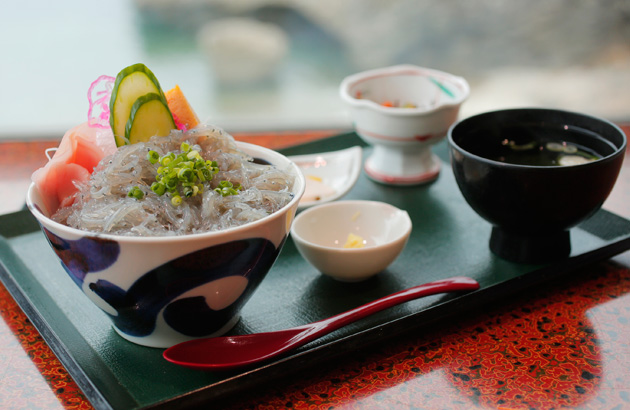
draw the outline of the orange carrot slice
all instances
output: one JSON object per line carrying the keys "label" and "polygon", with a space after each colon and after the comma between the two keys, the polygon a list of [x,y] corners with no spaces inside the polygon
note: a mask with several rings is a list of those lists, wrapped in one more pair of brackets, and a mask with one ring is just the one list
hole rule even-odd
{"label": "orange carrot slice", "polygon": [[180,129],[190,129],[196,127],[200,122],[198,117],[186,98],[178,85],[177,85],[165,93],[168,106],[174,118],[175,122]]}

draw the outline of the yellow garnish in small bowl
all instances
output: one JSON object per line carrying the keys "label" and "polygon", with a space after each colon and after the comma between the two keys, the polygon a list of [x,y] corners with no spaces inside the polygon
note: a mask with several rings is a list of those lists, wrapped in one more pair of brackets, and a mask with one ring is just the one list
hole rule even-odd
{"label": "yellow garnish in small bowl", "polygon": [[346,242],[343,247],[346,248],[361,248],[365,247],[365,243],[364,239],[360,236],[349,232]]}

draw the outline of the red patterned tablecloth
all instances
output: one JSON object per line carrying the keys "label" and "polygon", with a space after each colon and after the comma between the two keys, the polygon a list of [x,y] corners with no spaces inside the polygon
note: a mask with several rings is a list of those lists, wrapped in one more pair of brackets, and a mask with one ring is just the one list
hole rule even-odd
{"label": "red patterned tablecloth", "polygon": [[[410,408],[425,409],[546,409],[557,408],[630,409],[630,251],[615,259],[582,267],[570,282],[553,283],[540,290],[498,304],[481,315],[466,317],[406,335],[397,341],[372,348],[356,356],[308,370],[300,379],[285,380],[266,386],[229,404],[232,409],[356,409]],[[4,287],[0,286],[0,409],[91,409],[90,404]],[[57,141],[0,142],[0,197],[24,194],[31,171],[44,164],[43,149],[57,145]],[[240,134],[236,138],[276,148],[332,135],[334,131],[304,133]],[[630,215],[630,164],[626,161],[620,178],[606,207],[627,219]],[[0,213],[17,210],[14,203],[6,202],[0,205]]]}

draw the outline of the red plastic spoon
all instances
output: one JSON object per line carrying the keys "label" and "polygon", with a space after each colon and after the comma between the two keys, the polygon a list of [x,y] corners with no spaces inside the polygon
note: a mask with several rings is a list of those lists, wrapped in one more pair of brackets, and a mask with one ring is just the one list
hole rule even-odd
{"label": "red plastic spoon", "polygon": [[287,352],[360,319],[393,306],[422,297],[441,293],[461,291],[471,291],[479,288],[478,282],[471,278],[465,277],[453,277],[413,287],[376,300],[332,317],[306,325],[284,330],[244,335],[198,339],[178,344],[166,349],[163,354],[164,358],[172,363],[190,368],[204,370],[224,370],[233,369],[257,363]]}

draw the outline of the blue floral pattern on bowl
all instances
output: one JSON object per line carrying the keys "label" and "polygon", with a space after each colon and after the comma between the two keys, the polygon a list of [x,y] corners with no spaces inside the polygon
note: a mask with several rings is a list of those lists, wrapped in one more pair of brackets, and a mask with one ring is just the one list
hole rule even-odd
{"label": "blue floral pattern on bowl", "polygon": [[[163,309],[165,322],[175,330],[187,336],[198,337],[217,332],[235,316],[265,276],[275,260],[287,236],[278,249],[269,241],[262,238],[254,238],[225,243],[199,250],[166,262],[138,278],[128,289],[123,289],[105,278],[89,283],[89,289],[114,309],[116,314],[106,312],[111,318],[118,330],[129,335],[139,337],[150,335],[155,329],[158,316]],[[76,240],[67,240],[43,228],[44,233],[63,266],[75,283],[81,288],[87,274],[102,271],[115,263],[120,252],[120,246],[115,240],[87,237]],[[233,303],[223,309],[215,310],[209,306],[204,296],[179,297],[205,284],[229,276],[243,276],[247,281],[247,285]]]}

